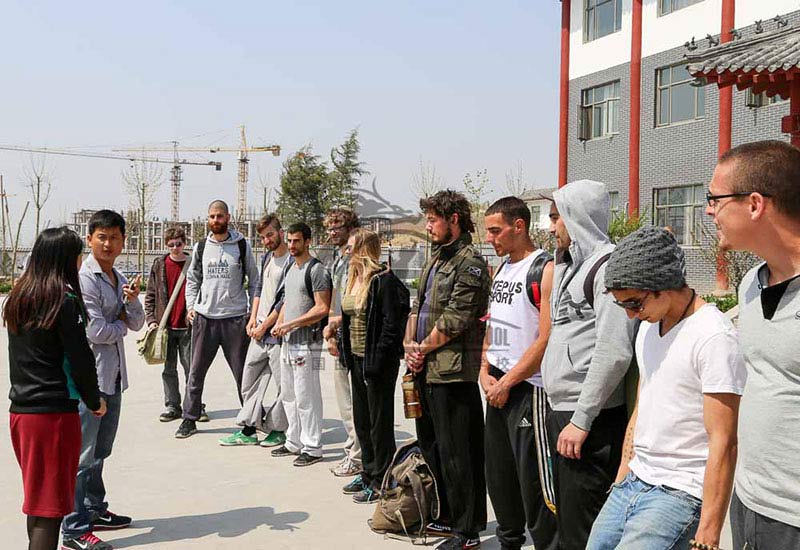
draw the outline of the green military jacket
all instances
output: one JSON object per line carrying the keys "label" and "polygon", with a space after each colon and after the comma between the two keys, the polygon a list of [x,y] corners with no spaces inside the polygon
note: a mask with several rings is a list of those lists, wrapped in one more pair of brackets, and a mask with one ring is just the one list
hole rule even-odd
{"label": "green military jacket", "polygon": [[491,281],[486,261],[472,244],[471,234],[466,233],[448,246],[434,246],[432,256],[423,269],[419,284],[417,300],[412,313],[417,314],[424,299],[428,278],[432,268],[438,264],[434,277],[430,301],[430,315],[424,328],[426,336],[435,328],[452,338],[449,342],[426,356],[426,382],[431,383],[474,382],[478,380],[482,347],[486,326],[481,319],[487,312]]}

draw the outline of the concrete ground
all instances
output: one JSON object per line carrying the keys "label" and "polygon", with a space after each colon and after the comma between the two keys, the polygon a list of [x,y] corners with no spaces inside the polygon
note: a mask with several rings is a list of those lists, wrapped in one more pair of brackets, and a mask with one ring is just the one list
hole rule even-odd
{"label": "concrete ground", "polygon": [[[345,434],[338,416],[332,377],[332,358],[327,357],[322,378],[324,402],[323,436],[325,461],[304,469],[293,467],[290,458],[271,458],[267,449],[256,447],[219,447],[216,439],[234,431],[233,422],[239,406],[233,379],[220,352],[209,372],[204,399],[212,422],[198,425],[200,432],[185,441],[173,438],[179,422],[161,423],[156,419],[162,408],[162,390],[159,367],[147,366],[135,353],[135,335],[130,335],[126,342],[130,388],[124,395],[121,423],[114,451],[104,471],[111,511],[134,517],[134,524],[128,529],[101,534],[116,547],[161,550],[206,549],[393,548],[408,548],[408,543],[373,534],[365,524],[374,507],[355,504],[339,490],[350,479],[336,478],[327,470],[341,458]],[[21,479],[8,434],[8,407],[3,405],[0,417],[4,432],[0,438],[0,475],[4,481],[0,497],[0,531],[11,544],[2,548],[21,549],[26,547],[25,521],[21,511],[22,492]],[[397,387],[396,436],[399,441],[414,437],[414,425],[403,417],[401,392]],[[8,395],[7,333],[0,330],[0,394]],[[489,523],[481,546],[487,550],[500,548],[494,534],[494,516],[489,503]],[[727,525],[721,547],[731,547]]]}

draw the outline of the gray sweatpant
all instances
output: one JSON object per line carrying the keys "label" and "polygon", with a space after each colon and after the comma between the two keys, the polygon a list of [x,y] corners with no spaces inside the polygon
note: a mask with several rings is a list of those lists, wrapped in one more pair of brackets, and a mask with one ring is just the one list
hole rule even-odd
{"label": "gray sweatpant", "polygon": [[321,343],[291,344],[284,341],[281,350],[281,398],[288,420],[285,446],[290,452],[299,453],[303,452],[315,457],[322,456],[321,428],[323,408],[320,380],[321,360]]}
{"label": "gray sweatpant", "polygon": [[186,387],[183,408],[183,418],[196,421],[200,416],[205,378],[220,346],[235,380],[240,401],[242,401],[241,394],[242,378],[247,351],[250,339],[246,332],[247,316],[219,319],[208,318],[196,313],[192,326],[192,363]]}
{"label": "gray sweatpant", "polygon": [[[248,349],[243,375],[241,392],[243,404],[236,420],[238,425],[253,427],[267,434],[272,431],[286,431],[288,427],[288,422],[281,398],[280,384],[281,362],[281,344],[265,344],[259,341],[252,340]],[[274,382],[270,389],[270,382],[274,377]]]}

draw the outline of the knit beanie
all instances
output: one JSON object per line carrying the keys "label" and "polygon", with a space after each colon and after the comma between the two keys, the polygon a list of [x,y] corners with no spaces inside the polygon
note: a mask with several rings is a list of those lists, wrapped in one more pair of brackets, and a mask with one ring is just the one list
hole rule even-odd
{"label": "knit beanie", "polygon": [[660,227],[642,227],[620,241],[608,260],[605,273],[605,285],[609,290],[638,289],[656,291],[681,289],[686,285],[685,276],[685,260],[683,251],[672,233]]}

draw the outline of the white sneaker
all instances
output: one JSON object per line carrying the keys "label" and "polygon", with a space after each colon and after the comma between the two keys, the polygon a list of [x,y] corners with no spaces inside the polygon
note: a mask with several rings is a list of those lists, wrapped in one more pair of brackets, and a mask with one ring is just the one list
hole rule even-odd
{"label": "white sneaker", "polygon": [[329,470],[337,477],[350,477],[361,473],[362,469],[361,465],[351,460],[347,455],[335,466]]}

